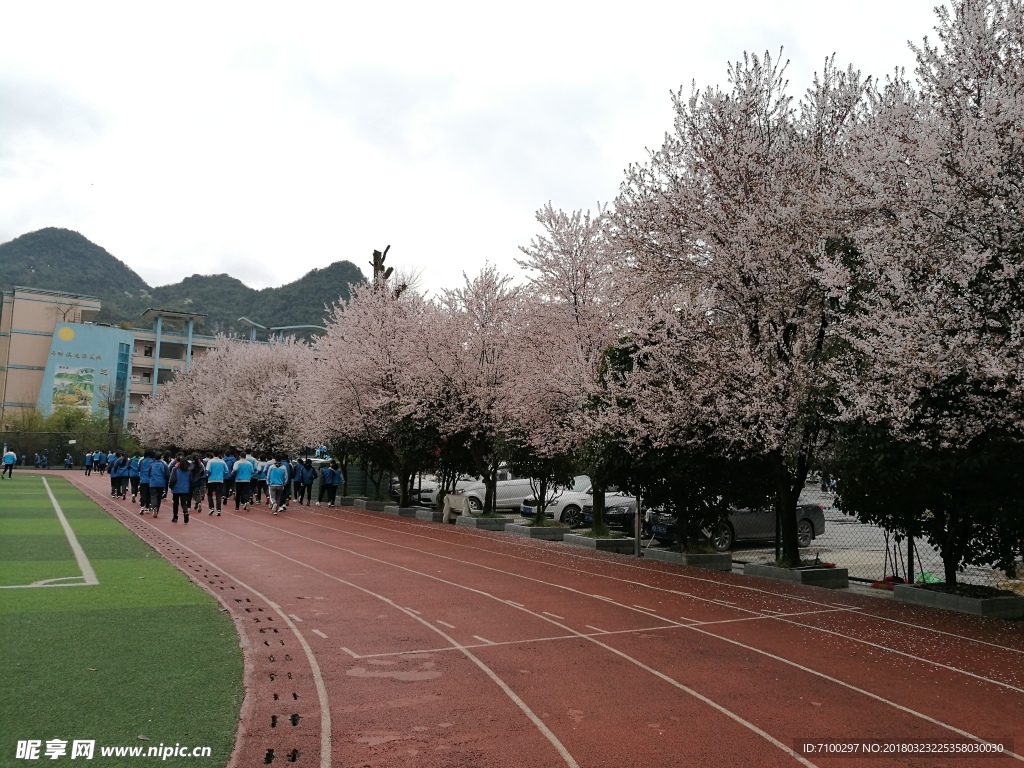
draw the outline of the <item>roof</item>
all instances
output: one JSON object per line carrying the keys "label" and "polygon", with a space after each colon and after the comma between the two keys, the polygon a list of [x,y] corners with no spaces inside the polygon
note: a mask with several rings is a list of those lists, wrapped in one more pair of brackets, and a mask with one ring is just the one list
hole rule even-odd
{"label": "roof", "polygon": [[149,308],[142,313],[141,318],[147,320],[154,320],[159,317],[177,320],[199,320],[208,316],[204,313],[191,313],[172,310],[153,308]]}

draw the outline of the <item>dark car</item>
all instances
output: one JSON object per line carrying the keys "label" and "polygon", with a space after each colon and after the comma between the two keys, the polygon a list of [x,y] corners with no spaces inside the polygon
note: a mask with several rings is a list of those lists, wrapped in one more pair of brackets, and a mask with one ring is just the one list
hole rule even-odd
{"label": "dark car", "polygon": [[[708,538],[715,549],[722,552],[729,551],[736,541],[766,541],[775,539],[775,510],[770,509],[751,509],[731,510],[727,521],[709,534]],[[822,506],[817,504],[800,504],[797,509],[797,540],[800,547],[809,547],[813,539],[824,534],[825,520]],[[671,514],[656,514],[651,524],[651,534],[660,542],[668,544],[676,541],[676,530],[675,519]]]}
{"label": "dark car", "polygon": [[[624,529],[629,535],[634,535],[634,525],[636,509],[636,500],[616,500],[605,505],[604,520],[608,526]],[[593,505],[585,505],[582,509],[582,522],[585,527],[593,524]],[[643,533],[647,531],[646,522],[642,526]]]}

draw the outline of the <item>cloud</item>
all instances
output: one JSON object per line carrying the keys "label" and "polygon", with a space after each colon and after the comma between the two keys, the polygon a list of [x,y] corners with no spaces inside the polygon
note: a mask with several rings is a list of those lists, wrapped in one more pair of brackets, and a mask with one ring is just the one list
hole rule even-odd
{"label": "cloud", "polygon": [[19,141],[24,138],[40,138],[51,141],[81,143],[93,140],[102,133],[104,122],[100,113],[61,88],[50,83],[0,76],[0,157],[13,154]]}

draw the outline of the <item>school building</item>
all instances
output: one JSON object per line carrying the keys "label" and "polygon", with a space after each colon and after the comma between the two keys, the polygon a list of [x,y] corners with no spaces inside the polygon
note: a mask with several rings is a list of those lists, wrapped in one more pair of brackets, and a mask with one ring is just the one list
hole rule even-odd
{"label": "school building", "polygon": [[10,415],[33,407],[46,415],[61,404],[109,415],[110,410],[125,426],[134,422],[140,405],[180,370],[187,370],[193,359],[214,345],[216,337],[194,333],[194,325],[206,315],[162,309],[149,309],[140,316],[141,327],[117,327],[94,321],[102,306],[97,297],[18,286],[3,292],[0,308],[0,391],[1,395],[0,424],[8,426]]}

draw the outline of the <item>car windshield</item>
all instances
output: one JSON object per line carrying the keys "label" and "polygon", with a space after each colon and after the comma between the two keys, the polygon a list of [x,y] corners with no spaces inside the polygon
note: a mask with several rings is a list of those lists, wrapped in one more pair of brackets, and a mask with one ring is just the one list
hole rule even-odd
{"label": "car windshield", "polygon": [[571,491],[579,493],[584,493],[589,490],[591,486],[591,482],[588,476],[584,475],[579,475],[574,478],[573,485]]}

